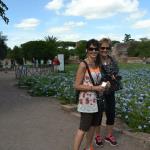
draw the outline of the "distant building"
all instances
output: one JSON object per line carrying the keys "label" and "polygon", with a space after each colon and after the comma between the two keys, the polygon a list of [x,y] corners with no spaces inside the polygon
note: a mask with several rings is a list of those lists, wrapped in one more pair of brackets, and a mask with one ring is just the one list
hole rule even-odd
{"label": "distant building", "polygon": [[127,43],[116,43],[112,49],[112,51],[111,55],[116,58],[119,62],[127,62],[128,53],[127,50],[129,46],[129,44]]}

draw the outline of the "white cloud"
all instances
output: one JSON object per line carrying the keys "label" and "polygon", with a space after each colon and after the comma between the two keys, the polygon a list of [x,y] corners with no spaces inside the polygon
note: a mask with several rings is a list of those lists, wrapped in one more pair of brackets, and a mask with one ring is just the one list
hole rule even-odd
{"label": "white cloud", "polygon": [[137,12],[138,10],[139,3],[138,0],[104,0],[106,1],[100,0],[72,0],[71,2],[67,4],[66,9],[64,13],[65,15],[74,16],[82,16],[86,18],[87,19],[93,19],[104,18],[108,17],[121,13],[130,13]]}
{"label": "white cloud", "polygon": [[136,11],[138,12],[134,12],[130,14],[127,18],[127,20],[135,20],[143,17],[147,12],[145,11]]}
{"label": "white cloud", "polygon": [[73,31],[73,29],[75,29],[77,27],[81,27],[85,25],[86,23],[81,21],[79,22],[70,21],[70,22],[63,23],[65,24],[63,26],[53,27],[48,29],[48,31],[49,33],[54,35],[63,34],[69,33]]}
{"label": "white cloud", "polygon": [[78,22],[70,21],[65,23],[64,22],[64,26],[67,26],[71,28],[77,27],[81,27],[85,25],[86,23],[82,21]]}
{"label": "white cloud", "polygon": [[125,35],[111,33],[103,33],[99,35],[98,33],[95,37],[98,41],[99,40],[102,38],[107,37],[105,38],[110,38],[112,40],[116,40],[121,42],[123,40],[124,36]]}
{"label": "white cloud", "polygon": [[33,28],[39,25],[40,21],[38,19],[32,18],[27,18],[29,19],[25,19],[20,22],[22,23],[15,24],[15,27],[18,28],[28,29]]}
{"label": "white cloud", "polygon": [[150,19],[146,19],[148,20],[141,20],[136,22],[132,27],[137,29],[150,28]]}
{"label": "white cloud", "polygon": [[48,29],[48,33],[56,37],[61,40],[66,41],[66,40],[73,41],[77,41],[81,39],[81,37],[80,33],[78,33],[74,32],[74,29],[82,27],[87,23],[80,21],[81,22],[68,21],[70,22],[65,22],[62,26],[54,27],[52,27]]}
{"label": "white cloud", "polygon": [[24,43],[30,41],[39,40],[44,39],[44,37],[43,39],[44,35],[40,35],[40,33],[31,32],[27,32],[23,31],[24,32],[18,31],[20,32],[15,31],[17,32],[12,32],[8,34],[8,41],[6,41],[9,47],[13,48],[15,45],[18,46],[19,46]]}
{"label": "white cloud", "polygon": [[148,34],[136,34],[134,37],[135,40],[140,40],[142,38],[146,38],[150,39],[150,32],[146,33]]}
{"label": "white cloud", "polygon": [[63,7],[63,0],[53,0],[49,2],[45,7],[50,10],[58,10]]}
{"label": "white cloud", "polygon": [[109,24],[111,25],[102,25],[104,26],[101,25],[96,27],[97,29],[104,30],[117,30],[119,28],[120,30],[121,26],[119,25],[115,25]]}
{"label": "white cloud", "polygon": [[61,34],[71,31],[71,28],[69,27],[64,26],[62,27],[53,27],[49,29],[48,30],[49,33],[54,35]]}
{"label": "white cloud", "polygon": [[82,38],[81,37],[78,33],[70,33],[72,34],[67,35],[69,34],[61,35],[58,36],[60,40],[65,41],[78,41]]}

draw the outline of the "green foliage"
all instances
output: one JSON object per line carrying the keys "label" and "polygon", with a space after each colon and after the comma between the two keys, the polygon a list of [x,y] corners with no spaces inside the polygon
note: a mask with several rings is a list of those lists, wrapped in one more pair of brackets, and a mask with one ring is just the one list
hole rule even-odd
{"label": "green foliage", "polygon": [[46,38],[45,36],[45,41],[48,42],[55,44],[57,42],[57,38],[53,36],[47,36]]}
{"label": "green foliage", "polygon": [[7,25],[9,21],[10,20],[6,17],[5,12],[6,10],[7,12],[8,8],[4,2],[0,0],[0,15]]}
{"label": "green foliage", "polygon": [[64,54],[64,57],[65,63],[68,61],[70,54],[69,50],[64,48],[59,48],[58,53],[60,54]]}
{"label": "green foliage", "polygon": [[2,35],[2,32],[0,32],[0,59],[4,59],[6,57],[7,53],[7,47],[6,43],[7,39],[7,36]]}
{"label": "green foliage", "polygon": [[65,71],[68,72],[76,72],[78,67],[78,65],[76,64],[67,64],[69,65],[65,65]]}
{"label": "green foliage", "polygon": [[[60,54],[64,54],[65,63],[67,63],[67,62],[69,58],[69,56],[71,56],[75,55],[75,50],[76,42],[66,41],[60,41],[58,42],[59,52]],[[72,49],[68,49],[71,47],[72,47]]]}
{"label": "green foliage", "polygon": [[80,59],[84,59],[86,55],[86,45],[87,41],[83,40],[81,42],[80,40],[77,44],[76,53],[79,57]]}
{"label": "green foliage", "polygon": [[120,91],[116,93],[116,111],[119,116],[135,131],[140,131],[150,133],[150,124],[149,126],[150,120],[150,100],[149,102],[150,96],[150,77],[149,79],[150,68],[145,66],[144,68],[139,68],[127,70],[121,70],[121,73],[123,77],[123,90]]}
{"label": "green foliage", "polygon": [[[56,40],[58,39],[52,36],[47,36],[46,38],[45,36],[45,41],[41,40],[37,41],[30,41],[25,43],[21,45],[20,49],[20,53],[19,51],[16,51],[16,47],[15,46],[12,52],[11,52],[9,56],[14,59],[19,58],[17,57],[16,56],[16,52],[18,52],[21,59],[24,57],[26,60],[30,60],[30,62],[33,58],[37,59],[41,59],[45,60],[45,61],[49,59],[53,59],[58,53],[63,54],[64,54],[64,58],[66,63],[69,58],[69,56],[75,51],[73,50],[70,51],[68,48],[70,46],[75,46],[75,42],[61,42]],[[23,55],[20,55],[21,54]]]}
{"label": "green foliage", "polygon": [[11,59],[15,59],[16,60],[18,64],[22,65],[23,63],[23,52],[21,48],[17,46],[16,46],[12,49],[14,50],[10,52],[10,55]]}
{"label": "green foliage", "polygon": [[150,65],[146,64],[141,64],[137,63],[139,64],[135,63],[131,63],[133,64],[127,63],[126,64],[120,63],[119,66],[119,68],[126,70],[130,70],[128,71],[132,70],[144,68],[150,69]]}
{"label": "green foliage", "polygon": [[39,40],[41,41],[30,41],[21,45],[21,48],[23,52],[23,54],[25,58],[25,59],[30,60],[32,60],[33,57],[37,59],[42,59],[47,60],[49,57],[50,59],[54,58],[54,57],[58,52],[56,43],[53,41],[45,41]]}
{"label": "green foliage", "polygon": [[128,55],[134,57],[150,57],[150,41],[135,41],[130,43],[130,47],[128,49]]}
{"label": "green foliage", "polygon": [[76,42],[68,41],[59,41],[58,44],[60,47],[67,48],[71,46],[71,47],[75,47],[76,46]]}
{"label": "green foliage", "polygon": [[112,42],[112,46],[113,46],[118,43],[120,43],[120,41],[117,41],[113,40]]}
{"label": "green foliage", "polygon": [[[74,94],[75,94],[73,86],[74,78],[74,74],[63,73],[55,74],[57,73],[53,73],[46,76],[37,76],[27,77],[21,78],[18,82],[18,86],[28,86],[29,92],[32,96],[56,96],[62,101],[66,103],[74,103]],[[69,75],[69,80],[68,78]]]}
{"label": "green foliage", "polygon": [[131,35],[129,34],[125,34],[124,41],[123,39],[124,43],[126,43],[132,41],[134,41],[134,39],[131,39]]}

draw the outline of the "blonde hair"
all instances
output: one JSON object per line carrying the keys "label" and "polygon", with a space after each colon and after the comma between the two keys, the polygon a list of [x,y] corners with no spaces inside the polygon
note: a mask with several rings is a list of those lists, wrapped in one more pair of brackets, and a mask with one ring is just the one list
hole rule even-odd
{"label": "blonde hair", "polygon": [[112,43],[110,39],[108,38],[102,38],[99,42],[100,46],[100,48],[103,43],[108,43],[110,48],[112,47]]}

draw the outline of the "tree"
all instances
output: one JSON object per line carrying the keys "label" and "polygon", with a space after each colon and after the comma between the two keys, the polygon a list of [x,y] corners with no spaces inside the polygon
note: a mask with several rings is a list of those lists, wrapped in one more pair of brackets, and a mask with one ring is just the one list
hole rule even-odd
{"label": "tree", "polygon": [[67,62],[70,56],[74,56],[75,54],[75,50],[76,42],[68,41],[59,41],[58,44],[59,53],[65,54],[64,55],[65,62]]}
{"label": "tree", "polygon": [[33,57],[37,59],[42,59],[46,60],[50,58],[50,59],[54,58],[54,55],[55,57],[58,53],[57,47],[55,43],[51,41],[48,42],[40,40],[41,41],[30,41],[25,43],[21,45],[22,51],[23,49],[23,54],[24,58],[28,60],[32,60]]}
{"label": "tree", "polygon": [[132,41],[134,41],[134,39],[131,39],[131,35],[129,34],[125,34],[124,41],[123,39],[124,43],[126,43]]}
{"label": "tree", "polygon": [[4,59],[6,57],[7,53],[7,46],[5,42],[7,41],[7,36],[2,35],[2,32],[0,32],[0,59]]}
{"label": "tree", "polygon": [[149,46],[150,48],[150,41],[141,41],[143,42],[139,41],[135,41],[131,43],[129,48],[128,49],[128,55],[134,57],[150,57],[150,51]]}
{"label": "tree", "polygon": [[50,55],[47,57],[51,58],[54,58],[58,53],[59,42],[56,37],[52,36],[48,36],[44,38],[46,39],[45,40],[48,50],[47,48],[47,53]]}
{"label": "tree", "polygon": [[143,42],[146,41],[150,41],[150,39],[146,38],[148,37],[144,37],[139,39]]}
{"label": "tree", "polygon": [[0,15],[7,25],[9,21],[10,20],[6,17],[5,12],[7,9],[8,11],[8,8],[5,3],[0,0]]}
{"label": "tree", "polygon": [[86,45],[87,41],[83,40],[82,40],[78,42],[77,41],[76,55],[79,56],[80,59],[84,59],[86,54]]}
{"label": "tree", "polygon": [[116,44],[120,43],[120,41],[113,40],[112,42],[112,46],[114,46]]}
{"label": "tree", "polygon": [[57,43],[57,38],[53,36],[47,36],[46,38],[45,36],[45,40],[46,42]]}
{"label": "tree", "polygon": [[22,65],[23,63],[23,59],[24,55],[23,57],[23,52],[21,48],[17,46],[16,45],[13,49],[12,53],[11,54],[12,59],[16,60],[18,64]]}

